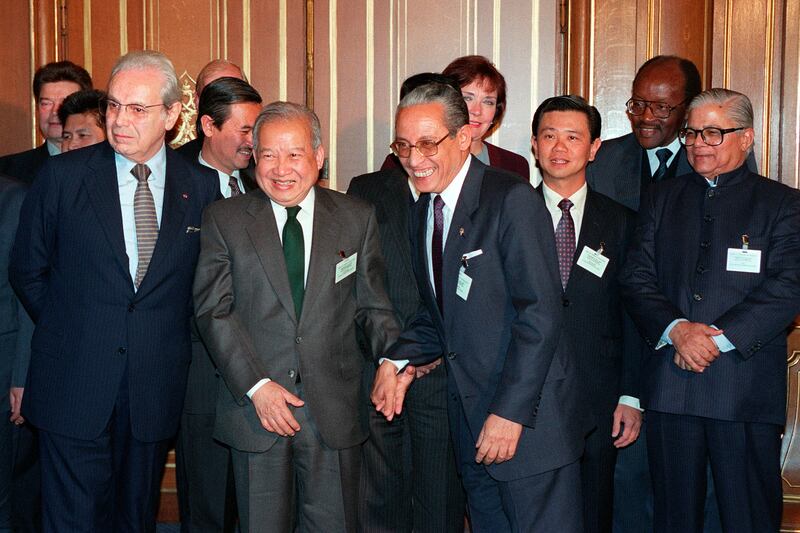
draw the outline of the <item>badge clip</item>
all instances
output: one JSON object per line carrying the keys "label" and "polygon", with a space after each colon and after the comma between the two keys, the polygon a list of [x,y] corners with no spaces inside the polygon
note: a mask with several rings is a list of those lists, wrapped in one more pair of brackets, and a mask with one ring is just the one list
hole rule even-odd
{"label": "badge clip", "polygon": [[462,255],[461,259],[461,263],[464,269],[468,268],[468,259],[466,255]]}
{"label": "badge clip", "polygon": [[741,238],[742,240],[742,249],[744,250],[748,250],[749,248],[749,237],[747,234],[743,234]]}
{"label": "badge clip", "polygon": [[597,250],[599,254],[603,255],[605,243],[602,240],[600,243],[599,249]]}

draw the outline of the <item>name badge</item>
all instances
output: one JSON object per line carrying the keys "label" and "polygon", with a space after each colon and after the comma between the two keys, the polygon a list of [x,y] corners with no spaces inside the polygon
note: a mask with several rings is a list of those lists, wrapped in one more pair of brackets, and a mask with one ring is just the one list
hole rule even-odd
{"label": "name badge", "polygon": [[729,248],[727,254],[727,271],[749,273],[760,273],[761,251],[747,248]]}
{"label": "name badge", "polygon": [[340,261],[336,266],[335,279],[335,283],[338,283],[342,280],[351,275],[356,271],[357,257],[357,252],[356,252]]}
{"label": "name badge", "polygon": [[459,275],[457,281],[457,287],[456,294],[465,301],[467,301],[472,282],[472,278],[466,274],[464,266],[460,267]]}
{"label": "name badge", "polygon": [[603,246],[602,245],[599,251],[593,250],[585,245],[576,264],[601,279],[610,261],[610,259],[602,255]]}

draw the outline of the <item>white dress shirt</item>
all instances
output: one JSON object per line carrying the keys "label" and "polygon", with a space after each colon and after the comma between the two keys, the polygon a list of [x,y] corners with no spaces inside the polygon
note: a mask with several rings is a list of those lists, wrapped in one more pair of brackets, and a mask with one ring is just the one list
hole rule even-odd
{"label": "white dress shirt", "polygon": [[[205,160],[202,156],[202,150],[198,155],[198,162],[203,165],[214,170],[218,173],[221,194],[226,198],[230,198],[232,194],[231,188],[229,182],[229,175],[214,167]],[[241,193],[245,193],[239,170],[235,169],[232,174],[238,185]]]}
{"label": "white dress shirt", "polygon": [[[126,252],[129,259],[129,268],[132,286],[135,278],[138,265],[138,242],[136,232],[134,209],[134,198],[138,180],[131,172],[136,163],[115,152],[115,161],[120,200],[124,239]],[[160,228],[162,217],[162,213],[166,176],[166,147],[164,144],[159,151],[149,160],[145,163],[149,168],[151,173],[148,179],[148,185],[154,200],[158,226]],[[138,289],[134,285],[134,290]]]}
{"label": "white dress shirt", "polygon": [[650,168],[650,175],[653,176],[660,165],[656,152],[661,149],[668,148],[672,152],[667,161],[667,166],[670,166],[674,160],[681,146],[679,139],[676,137],[669,145],[662,147],[661,146],[651,149],[646,150],[647,155]]}
{"label": "white dress shirt", "polygon": [[[297,219],[301,226],[303,232],[304,250],[304,285],[307,284],[307,278],[309,270],[313,232],[313,226],[315,195],[315,189],[312,187],[307,195],[299,204],[300,210],[297,215]],[[282,245],[282,236],[283,230],[288,218],[287,208],[271,200],[270,201],[273,213],[276,221],[278,235]],[[252,398],[253,394],[262,386],[271,380],[268,378],[263,378],[256,383],[247,393],[248,397]]]}
{"label": "white dress shirt", "polygon": [[[567,198],[573,203],[570,213],[574,221],[576,244],[576,250],[579,239],[588,191],[588,187],[585,182],[582,187]],[[554,230],[557,226],[562,216],[562,211],[557,205],[564,197],[552,190],[543,181],[542,188],[546,206],[552,218]],[[639,399],[631,396],[623,395],[619,398],[618,403],[632,407],[641,411]]]}

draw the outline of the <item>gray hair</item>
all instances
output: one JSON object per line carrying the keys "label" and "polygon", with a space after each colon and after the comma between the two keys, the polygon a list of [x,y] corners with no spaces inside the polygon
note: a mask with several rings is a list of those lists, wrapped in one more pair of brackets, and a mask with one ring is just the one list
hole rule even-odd
{"label": "gray hair", "polygon": [[469,113],[462,94],[447,84],[434,82],[422,85],[409,92],[400,102],[397,108],[398,112],[402,109],[417,105],[436,103],[443,105],[445,125],[450,136],[455,136],[459,129],[469,123]]}
{"label": "gray hair", "polygon": [[161,97],[163,105],[170,106],[182,100],[182,95],[179,86],[178,80],[172,63],[163,53],[151,50],[142,50],[138,51],[132,51],[118,59],[111,72],[110,81],[118,74],[123,71],[152,69],[161,73],[164,79],[164,83],[161,89]]}
{"label": "gray hair", "polygon": [[724,106],[726,116],[732,120],[738,127],[749,128],[753,128],[753,110],[752,105],[749,99],[746,95],[732,90],[721,88],[712,88],[699,94],[692,99],[687,109],[687,113],[699,107],[710,104]]}
{"label": "gray hair", "polygon": [[312,149],[317,150],[322,144],[321,127],[317,115],[310,109],[303,105],[291,102],[279,101],[275,101],[265,106],[258,116],[253,129],[253,136],[254,152],[258,151],[259,132],[264,125],[275,122],[282,121],[287,121],[299,119],[305,121],[308,125],[311,133]]}

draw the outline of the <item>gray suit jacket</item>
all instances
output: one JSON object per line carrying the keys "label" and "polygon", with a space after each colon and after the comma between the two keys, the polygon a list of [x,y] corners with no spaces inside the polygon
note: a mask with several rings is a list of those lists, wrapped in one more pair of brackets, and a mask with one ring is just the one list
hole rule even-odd
{"label": "gray suit jacket", "polygon": [[[296,375],[301,375],[304,402],[324,444],[336,450],[354,446],[367,438],[365,406],[359,395],[364,360],[356,340],[356,324],[362,328],[374,354],[385,354],[400,332],[393,310],[383,286],[384,271],[374,210],[362,201],[317,186],[310,260],[302,316],[296,319],[281,243],[269,199],[261,190],[215,204],[205,211],[201,234],[201,255],[196,274],[194,290],[198,328],[224,381],[219,388],[214,437],[241,451],[266,452],[277,440],[278,436],[263,429],[246,392],[262,378],[268,377],[296,394]],[[335,284],[335,271],[343,253],[348,257],[358,253],[356,272]]]}

